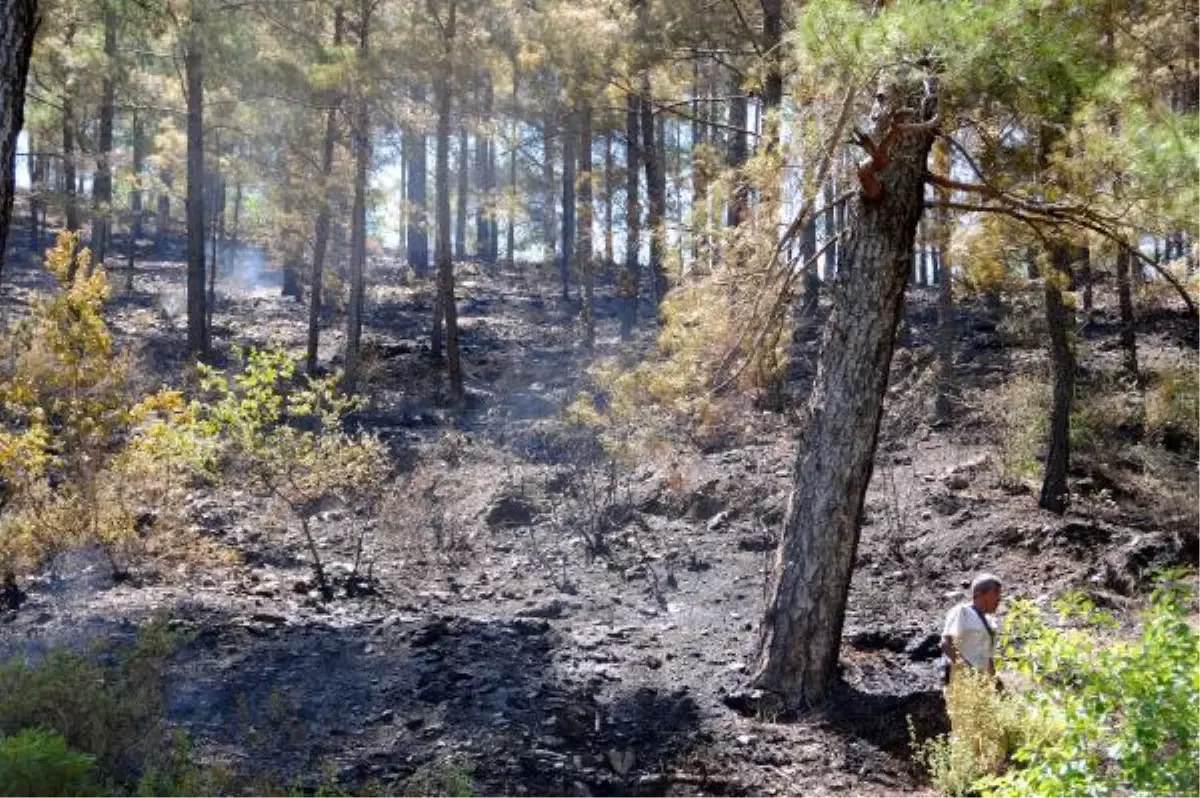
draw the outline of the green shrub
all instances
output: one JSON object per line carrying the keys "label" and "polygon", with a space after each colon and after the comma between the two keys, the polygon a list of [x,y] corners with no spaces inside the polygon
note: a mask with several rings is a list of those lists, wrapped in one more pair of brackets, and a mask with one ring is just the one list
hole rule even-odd
{"label": "green shrub", "polygon": [[137,643],[123,651],[100,651],[88,656],[61,649],[52,650],[36,663],[18,657],[0,667],[0,734],[18,735],[23,729],[39,727],[60,735],[67,745],[94,758],[96,778],[114,788],[135,783],[147,767],[163,769],[174,760],[176,741],[165,721],[164,668],[175,643],[164,622],[157,621],[147,625],[139,635]]}
{"label": "green shrub", "polygon": [[1008,620],[1008,664],[1030,681],[1031,689],[1016,695],[1024,715],[1046,726],[1051,732],[1030,737],[1012,755],[1012,767],[1004,775],[986,779],[979,785],[989,795],[1103,795],[1121,793],[1148,795],[1200,795],[1200,742],[1200,636],[1187,618],[1193,601],[1186,587],[1169,581],[1156,590],[1135,638],[1103,633],[1115,629],[1115,621],[1076,596],[1058,604],[1061,619],[1074,626],[1050,626],[1029,603],[1013,603]]}
{"label": "green shrub", "polygon": [[94,794],[97,788],[91,778],[95,757],[69,749],[60,734],[42,729],[25,729],[15,735],[0,737],[0,796],[70,796]]}
{"label": "green shrub", "polygon": [[928,770],[935,785],[947,795],[970,795],[976,783],[986,777],[1001,772],[1009,757],[1029,730],[1023,725],[1026,720],[1012,701],[1008,700],[995,688],[994,679],[988,674],[972,671],[958,670],[946,692],[946,705],[952,731],[921,743],[913,742],[914,759]]}

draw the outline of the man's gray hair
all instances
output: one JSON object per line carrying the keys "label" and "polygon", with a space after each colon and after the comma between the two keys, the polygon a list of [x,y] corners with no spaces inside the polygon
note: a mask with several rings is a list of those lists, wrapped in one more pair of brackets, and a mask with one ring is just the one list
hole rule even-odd
{"label": "man's gray hair", "polygon": [[973,597],[1002,587],[1001,580],[995,575],[988,573],[981,573],[974,578],[971,584],[971,592]]}

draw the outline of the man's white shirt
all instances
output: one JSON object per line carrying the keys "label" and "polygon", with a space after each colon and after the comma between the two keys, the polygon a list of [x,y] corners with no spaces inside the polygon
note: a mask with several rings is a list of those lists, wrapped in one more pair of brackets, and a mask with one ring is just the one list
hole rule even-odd
{"label": "man's white shirt", "polygon": [[[993,658],[994,652],[992,637],[980,616],[971,603],[965,602],[952,608],[947,615],[943,635],[951,638],[960,657],[968,664],[977,669],[985,668],[988,661]],[[995,624],[989,620],[994,631]]]}

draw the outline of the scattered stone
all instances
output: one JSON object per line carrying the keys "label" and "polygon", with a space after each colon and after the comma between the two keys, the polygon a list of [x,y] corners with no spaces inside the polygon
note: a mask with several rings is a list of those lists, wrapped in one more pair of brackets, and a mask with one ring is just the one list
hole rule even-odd
{"label": "scattered stone", "polygon": [[553,600],[534,607],[519,611],[517,615],[521,617],[532,618],[555,619],[564,617],[570,608],[567,603],[559,599],[553,599]]}

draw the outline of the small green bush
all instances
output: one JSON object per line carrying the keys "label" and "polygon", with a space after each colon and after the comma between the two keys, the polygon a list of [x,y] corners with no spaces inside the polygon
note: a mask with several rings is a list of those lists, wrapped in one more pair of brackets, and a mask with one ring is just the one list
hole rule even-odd
{"label": "small green bush", "polygon": [[60,736],[71,749],[85,752],[93,758],[97,780],[113,789],[135,784],[147,767],[164,771],[175,759],[175,737],[165,721],[164,669],[175,644],[163,620],[147,624],[134,645],[122,651],[102,651],[87,655],[56,648],[34,663],[20,656],[0,666],[0,734],[15,735],[28,728],[43,728]]}
{"label": "small green bush", "polygon": [[15,735],[0,737],[0,796],[73,796],[95,794],[96,787],[92,779],[92,771],[95,760],[93,756],[70,749],[60,734],[42,729],[25,729]]}
{"label": "small green bush", "polygon": [[979,786],[989,795],[1103,795],[1122,793],[1145,795],[1200,795],[1200,636],[1187,618],[1194,600],[1185,585],[1166,581],[1154,593],[1138,634],[1131,639],[1115,634],[1116,621],[1077,596],[1058,603],[1060,619],[1071,626],[1052,626],[1028,603],[1013,603],[1007,623],[1011,642],[1006,661],[1031,683],[1030,689],[1015,696],[1025,716],[1044,724],[1051,732],[1029,737],[1014,751],[1011,768],[1003,775],[983,780]]}
{"label": "small green bush", "polygon": [[968,679],[951,686],[946,699],[952,733],[913,747],[916,759],[927,767],[937,787],[950,795],[1200,795],[1200,635],[1189,621],[1195,598],[1183,584],[1166,581],[1154,592],[1136,635],[1121,634],[1116,621],[1076,594],[1057,602],[1058,620],[1052,625],[1032,603],[1014,600],[1007,616],[1003,660],[1011,681],[1020,686],[1003,694]]}

